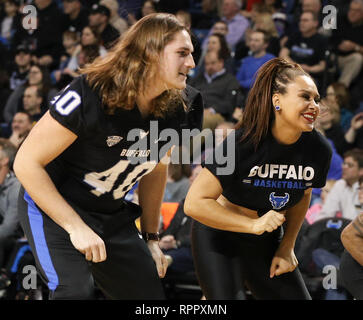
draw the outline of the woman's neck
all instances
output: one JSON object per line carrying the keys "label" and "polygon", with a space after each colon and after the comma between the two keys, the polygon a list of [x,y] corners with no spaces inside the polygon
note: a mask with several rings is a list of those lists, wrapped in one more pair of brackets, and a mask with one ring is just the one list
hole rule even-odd
{"label": "woman's neck", "polygon": [[276,120],[272,125],[271,132],[273,136],[276,140],[278,142],[281,144],[290,145],[288,144],[293,144],[298,141],[302,133],[302,132],[290,127],[286,125],[282,125],[276,124]]}

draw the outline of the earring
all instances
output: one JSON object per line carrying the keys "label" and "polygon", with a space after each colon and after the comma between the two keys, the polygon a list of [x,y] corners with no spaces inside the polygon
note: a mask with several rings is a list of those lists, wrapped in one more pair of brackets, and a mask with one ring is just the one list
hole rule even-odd
{"label": "earring", "polygon": [[280,106],[276,105],[275,108],[276,112],[277,111],[281,110]]}

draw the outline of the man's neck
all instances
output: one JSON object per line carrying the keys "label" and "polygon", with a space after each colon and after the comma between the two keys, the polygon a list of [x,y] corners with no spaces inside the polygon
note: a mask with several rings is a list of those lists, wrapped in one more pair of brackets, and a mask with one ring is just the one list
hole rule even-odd
{"label": "man's neck", "polygon": [[345,178],[345,181],[347,185],[347,186],[352,187],[358,180],[359,179],[350,180],[346,180]]}
{"label": "man's neck", "polygon": [[266,55],[266,51],[264,50],[261,51],[253,53],[253,57],[257,58],[264,57],[262,56]]}
{"label": "man's neck", "polygon": [[305,38],[309,38],[316,34],[317,32],[317,30],[315,29],[308,31],[304,33],[301,33],[304,39]]}
{"label": "man's neck", "polygon": [[24,72],[29,71],[30,67],[30,65],[26,65],[28,66],[18,66],[18,69],[20,73],[26,73]]}
{"label": "man's neck", "polygon": [[228,20],[231,20],[236,16],[238,12],[234,13],[230,15],[224,17]]}

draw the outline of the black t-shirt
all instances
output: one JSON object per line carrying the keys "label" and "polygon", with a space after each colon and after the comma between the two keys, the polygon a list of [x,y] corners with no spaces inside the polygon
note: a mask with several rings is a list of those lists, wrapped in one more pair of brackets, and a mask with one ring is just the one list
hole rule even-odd
{"label": "black t-shirt", "polygon": [[261,215],[272,209],[277,210],[285,210],[297,204],[303,196],[305,190],[309,188],[319,188],[324,186],[330,164],[332,152],[328,141],[319,133],[315,131],[303,133],[296,143],[289,145],[278,144],[270,132],[255,151],[253,144],[248,142],[239,142],[243,131],[239,129],[231,133],[216,149],[213,156],[208,157],[203,165],[218,178],[223,189],[223,196],[233,203],[257,211]]}
{"label": "black t-shirt", "polygon": [[325,55],[325,51],[327,47],[327,43],[326,38],[319,34],[316,34],[308,38],[305,38],[299,33],[291,36],[287,42],[286,46],[290,51],[289,55],[292,60],[300,64],[305,64],[311,66],[318,64],[320,61],[324,60]]}
{"label": "black t-shirt", "polygon": [[[181,104],[175,111],[164,118],[156,118],[152,116],[143,119],[137,107],[130,110],[118,108],[113,115],[105,114],[99,95],[87,85],[85,75],[77,78],[57,96],[50,109],[51,116],[78,136],[74,143],[48,165],[46,169],[61,195],[67,200],[86,210],[102,213],[111,214],[120,209],[125,195],[142,176],[152,171],[171,146],[180,142],[159,135],[160,131],[167,128],[173,129],[180,134],[181,130],[190,126],[201,127],[203,109],[200,94],[190,87],[185,90],[188,110],[186,112]],[[151,126],[151,121],[157,124],[157,128]],[[130,137],[133,132],[134,138]]]}

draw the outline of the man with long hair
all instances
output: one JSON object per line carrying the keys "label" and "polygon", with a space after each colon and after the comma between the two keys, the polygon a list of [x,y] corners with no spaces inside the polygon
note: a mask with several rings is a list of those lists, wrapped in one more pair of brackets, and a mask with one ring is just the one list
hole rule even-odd
{"label": "man with long hair", "polygon": [[[167,163],[159,160],[170,157],[170,147],[165,140],[152,138],[153,126],[158,125],[158,133],[167,128],[180,131],[192,123],[200,127],[202,108],[201,96],[196,91],[186,86],[186,76],[194,64],[192,56],[193,47],[188,32],[174,16],[166,14],[152,14],[140,20],[123,35],[104,58],[100,57],[83,69],[83,75],[77,78],[58,95],[49,110],[35,126],[19,150],[14,166],[15,171],[24,188],[19,199],[19,214],[22,226],[33,251],[39,272],[48,285],[51,299],[93,299],[94,280],[108,298],[117,299],[163,299],[164,295],[159,277],[163,277],[166,271],[167,263],[158,245],[158,231],[160,209],[167,176]],[[125,194],[139,181],[139,206],[124,200]],[[135,225],[135,219],[141,215],[142,238]]]}

